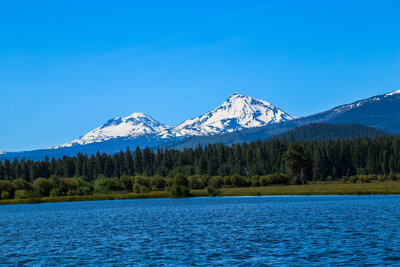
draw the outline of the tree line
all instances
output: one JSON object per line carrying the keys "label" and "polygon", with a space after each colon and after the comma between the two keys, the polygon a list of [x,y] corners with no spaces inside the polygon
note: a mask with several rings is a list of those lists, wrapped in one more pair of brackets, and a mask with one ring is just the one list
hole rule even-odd
{"label": "tree line", "polygon": [[39,177],[48,178],[52,175],[65,178],[78,177],[85,181],[94,181],[99,177],[120,178],[124,175],[129,176],[141,175],[148,177],[157,176],[174,178],[178,173],[186,176],[197,175],[219,176],[223,177],[236,174],[248,178],[258,175],[265,175],[277,173],[287,173],[295,183],[313,180],[335,180],[356,175],[366,175],[379,174],[386,175],[400,173],[400,138],[381,136],[373,138],[357,138],[349,140],[305,141],[298,142],[283,140],[256,141],[228,146],[220,144],[210,144],[204,147],[188,148],[181,150],[169,149],[153,151],[148,148],[142,150],[138,147],[132,152],[129,148],[114,155],[101,154],[89,155],[79,153],[75,156],[64,156],[58,159],[53,158],[36,161],[21,159],[0,161],[0,180],[12,180],[20,178],[26,181],[32,182]]}
{"label": "tree line", "polygon": [[18,199],[62,196],[89,195],[98,193],[121,192],[147,193],[161,191],[166,191],[177,197],[190,196],[190,190],[206,188],[209,195],[218,194],[220,188],[233,187],[266,186],[282,184],[303,184],[313,180],[336,180],[340,178],[345,181],[367,183],[374,179],[381,181],[388,179],[395,180],[400,179],[400,138],[390,137],[377,137],[373,138],[358,138],[350,140],[306,141],[301,142],[273,140],[264,142],[258,141],[231,146],[217,145],[209,145],[204,148],[200,146],[194,149],[152,151],[148,148],[142,150],[137,147],[133,153],[128,149],[114,155],[100,154],[90,156],[81,154],[73,157],[65,156],[59,159],[46,159],[42,161],[20,160],[0,162],[0,199],[18,198]]}

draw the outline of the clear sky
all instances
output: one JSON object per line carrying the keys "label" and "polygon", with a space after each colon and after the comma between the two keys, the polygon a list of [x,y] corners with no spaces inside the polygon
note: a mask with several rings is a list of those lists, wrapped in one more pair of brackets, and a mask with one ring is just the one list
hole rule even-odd
{"label": "clear sky", "polygon": [[134,112],[143,112],[168,125],[175,125],[186,119],[198,116],[219,105],[235,92],[266,100],[295,116],[307,115],[360,99],[400,89],[400,1],[354,1],[284,1],[97,1],[1,1],[0,10],[0,151],[27,150],[57,145],[70,141],[97,127],[113,117],[126,116]]}

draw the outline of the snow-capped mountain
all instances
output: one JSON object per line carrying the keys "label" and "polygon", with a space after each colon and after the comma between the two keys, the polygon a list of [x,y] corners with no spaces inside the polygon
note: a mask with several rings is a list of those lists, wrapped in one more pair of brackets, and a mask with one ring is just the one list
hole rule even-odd
{"label": "snow-capped mountain", "polygon": [[84,145],[92,143],[101,142],[109,140],[114,138],[129,137],[134,137],[146,134],[156,133],[161,131],[167,128],[167,126],[155,120],[149,116],[143,113],[134,113],[129,116],[121,118],[120,116],[110,120],[101,126],[89,132],[83,136],[77,139],[63,145],[54,148],[69,147],[75,145]]}
{"label": "snow-capped mountain", "polygon": [[246,128],[250,128],[263,126],[291,120],[295,118],[266,101],[257,99],[236,93],[235,93],[226,100],[223,104],[201,116],[187,120],[177,126],[166,129],[157,134],[162,138],[178,137],[187,136],[195,136],[212,135],[231,132]]}
{"label": "snow-capped mountain", "polygon": [[269,103],[265,101],[256,99],[235,93],[231,96],[221,105],[215,109],[197,118],[188,120],[174,127],[169,127],[142,113],[136,113],[124,118],[118,117],[110,120],[103,125],[93,130],[81,137],[68,143],[56,147],[54,148],[70,147],[76,145],[85,145],[93,143],[97,143],[119,138],[133,138],[146,135],[148,136],[153,135],[157,138],[165,139],[172,138],[179,138],[188,136],[211,135],[236,131],[245,128],[249,128],[263,126],[284,121],[292,120],[294,117],[288,114]]}
{"label": "snow-capped mountain", "polygon": [[319,113],[303,117],[280,123],[276,123],[265,127],[261,127],[246,129],[233,133],[211,136],[191,137],[169,145],[166,147],[180,149],[186,147],[193,147],[199,144],[218,143],[229,144],[247,142],[258,139],[262,140],[272,136],[295,128],[299,126],[318,123],[345,124],[356,124],[371,127],[391,133],[400,134],[400,89],[392,92],[372,97],[336,107]]}
{"label": "snow-capped mountain", "polygon": [[295,118],[275,107],[267,102],[238,94],[233,95],[219,107],[199,117],[184,122],[174,127],[168,127],[141,113],[135,113],[125,118],[115,118],[100,127],[69,143],[50,149],[16,152],[0,152],[0,160],[17,158],[42,159],[46,156],[59,158],[65,155],[75,155],[79,152],[93,154],[99,151],[112,154],[129,147],[170,148],[178,149],[211,143],[222,143],[228,145],[236,143],[247,142],[258,139],[263,140],[269,137],[295,128],[302,125],[324,122],[334,124],[359,124],[379,129],[391,133],[400,134],[400,89],[392,92],[372,97],[340,106],[312,115],[300,118]]}
{"label": "snow-capped mountain", "polygon": [[[379,127],[379,125],[385,121],[393,119],[400,114],[400,107],[399,103],[400,97],[400,90],[396,90],[385,94],[380,95],[357,101],[352,103],[339,106],[329,110],[301,118],[295,121],[303,124],[308,123],[325,122],[329,121],[343,123],[361,123],[372,127],[376,127],[390,132],[392,129]],[[378,115],[383,121],[376,120],[373,124],[372,122]]]}

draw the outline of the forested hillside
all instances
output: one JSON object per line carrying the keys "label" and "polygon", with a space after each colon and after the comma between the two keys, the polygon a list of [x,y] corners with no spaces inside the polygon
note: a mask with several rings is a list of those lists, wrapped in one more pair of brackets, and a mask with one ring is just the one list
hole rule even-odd
{"label": "forested hillside", "polygon": [[[159,150],[154,152],[148,148],[142,150],[138,148],[132,153],[129,148],[114,155],[100,154],[90,156],[79,154],[73,157],[65,156],[59,159],[47,159],[42,161],[20,160],[0,162],[0,178],[9,180],[20,178],[31,181],[39,177],[49,178],[52,174],[61,177],[81,177],[88,181],[96,179],[100,175],[107,177],[120,177],[124,174],[129,175],[140,174],[146,176],[159,175],[165,177],[173,177],[179,173],[186,175],[202,174],[225,176],[235,174],[249,177],[287,171],[287,162],[285,162],[284,157],[291,145],[287,140],[271,140],[264,142],[258,141],[230,146],[210,144],[204,148],[200,146],[194,149],[174,150]],[[299,155],[305,159],[301,162],[305,177],[309,180],[323,180],[330,176],[334,179],[359,174],[379,174],[400,173],[400,138],[382,136],[373,138],[358,138],[350,140],[304,141],[295,144],[300,148]]]}
{"label": "forested hillside", "polygon": [[335,140],[346,139],[351,139],[359,137],[366,137],[373,138],[376,136],[380,136],[384,135],[388,136],[392,136],[393,134],[381,130],[366,126],[362,125],[354,124],[339,124],[317,123],[311,123],[311,124],[300,126],[292,130],[287,131],[281,134],[276,135],[271,137],[270,139],[289,140],[292,138],[297,141],[321,140],[325,141],[329,139]]}

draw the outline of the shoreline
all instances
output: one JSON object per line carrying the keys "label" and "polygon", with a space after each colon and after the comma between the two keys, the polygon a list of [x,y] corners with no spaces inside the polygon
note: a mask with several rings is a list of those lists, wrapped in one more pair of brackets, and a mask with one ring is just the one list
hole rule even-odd
{"label": "shoreline", "polygon": [[[353,184],[345,183],[315,183],[304,185],[272,186],[268,187],[254,187],[232,188],[222,188],[220,192],[216,197],[243,196],[303,196],[342,195],[400,195],[400,182],[393,181],[380,183],[357,183]],[[139,199],[164,198],[175,198],[170,192],[158,191],[159,192],[141,193],[121,193],[78,196],[46,197],[34,199],[12,199],[0,200],[0,205],[29,204],[68,202],[95,201],[110,200]],[[199,190],[191,190],[192,197],[208,197],[207,193],[204,188]]]}

